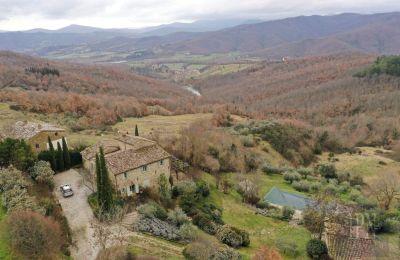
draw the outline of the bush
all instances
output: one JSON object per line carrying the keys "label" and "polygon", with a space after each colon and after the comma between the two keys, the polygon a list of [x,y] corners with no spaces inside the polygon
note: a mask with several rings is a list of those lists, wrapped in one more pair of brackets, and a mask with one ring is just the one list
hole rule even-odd
{"label": "bush", "polygon": [[258,190],[259,192],[258,186],[253,182],[247,179],[244,180],[239,182],[237,188],[238,193],[242,195],[243,199],[245,202],[253,205],[257,203],[260,199],[258,195]]}
{"label": "bush", "polygon": [[333,184],[329,183],[331,184],[328,184],[328,185],[324,187],[325,192],[329,194],[335,195],[337,192],[337,186]]}
{"label": "bush", "polygon": [[310,175],[312,174],[312,170],[308,168],[301,168],[297,169],[297,172],[305,179]]}
{"label": "bush", "polygon": [[293,241],[280,239],[274,244],[276,244],[279,251],[288,256],[290,256],[296,258],[300,253],[297,245],[295,241]]}
{"label": "bush", "polygon": [[39,183],[42,183],[47,185],[50,189],[54,189],[54,176],[55,172],[52,169],[49,162],[43,161],[39,161],[34,164],[34,165],[30,170],[30,174],[33,179]]}
{"label": "bush", "polygon": [[137,208],[138,212],[148,218],[157,218],[161,220],[166,220],[168,217],[166,210],[159,205],[153,201],[142,205]]}
{"label": "bush", "polygon": [[296,181],[292,183],[292,187],[296,190],[302,192],[309,192],[310,190],[310,182],[309,182],[306,180],[301,180],[300,182]]}
{"label": "bush", "polygon": [[237,251],[226,246],[220,246],[219,244],[209,240],[200,240],[191,243],[184,248],[183,254],[186,259],[195,260],[201,260],[205,259],[216,260],[240,260],[244,258],[240,255]]}
{"label": "bush", "polygon": [[286,172],[286,168],[281,168],[273,166],[269,164],[264,164],[261,169],[264,173],[268,175],[277,174],[282,174],[285,170]]}
{"label": "bush", "polygon": [[27,259],[55,259],[59,253],[63,242],[59,225],[56,222],[37,213],[29,211],[12,211],[8,218],[8,227],[10,234],[11,244],[13,248]]}
{"label": "bush", "polygon": [[207,197],[210,193],[209,185],[204,181],[202,180],[196,183],[197,189],[196,187],[196,192],[200,194],[204,197]]}
{"label": "bush", "polygon": [[289,207],[285,206],[282,209],[282,220],[290,221],[292,218],[295,212],[295,210]]}
{"label": "bush", "polygon": [[199,212],[199,213],[193,216],[192,219],[193,224],[197,226],[204,231],[209,234],[214,235],[216,234],[218,227],[218,225],[211,219],[205,214],[201,212]]}
{"label": "bush", "polygon": [[350,183],[347,181],[345,181],[341,183],[338,188],[337,191],[342,194],[345,193],[347,193],[350,189]]}
{"label": "bush", "polygon": [[349,181],[351,186],[355,186],[357,185],[362,186],[364,183],[363,178],[361,176],[357,175],[353,176],[352,176]]}
{"label": "bush", "polygon": [[184,224],[180,226],[179,231],[180,236],[185,240],[193,240],[197,238],[197,234],[198,230],[195,226],[190,223],[184,223]]}
{"label": "bush", "polygon": [[390,218],[389,218],[385,220],[383,224],[383,232],[392,233],[399,233],[400,231],[400,221],[396,219]]}
{"label": "bush", "polygon": [[218,230],[216,234],[216,237],[223,243],[235,248],[237,248],[241,246],[247,246],[250,244],[249,235],[247,232],[236,228],[229,225],[225,225],[218,229]]}
{"label": "bush", "polygon": [[337,171],[336,172],[336,167],[332,164],[323,164],[318,166],[318,171],[322,177],[326,178],[327,179],[333,179],[338,178]]}
{"label": "bush", "polygon": [[30,145],[23,140],[11,139],[12,138],[7,138],[0,142],[0,167],[8,167],[11,165],[16,168],[23,171],[33,166],[34,162],[36,161],[36,157],[32,150]]}
{"label": "bush", "polygon": [[244,145],[242,146],[249,147],[254,147],[255,145],[255,144],[254,140],[252,136],[242,136],[240,137],[241,143]]}
{"label": "bush", "polygon": [[189,218],[186,215],[181,208],[177,208],[173,210],[170,210],[168,213],[168,221],[173,224],[179,227],[180,226],[184,224],[189,222]]}
{"label": "bush", "polygon": [[301,175],[298,173],[294,171],[287,171],[283,173],[283,176],[284,180],[290,183],[293,183],[295,181],[299,181],[301,179]]}
{"label": "bush", "polygon": [[318,192],[321,188],[322,187],[321,183],[317,182],[311,182],[310,185],[310,191],[313,192]]}
{"label": "bush", "polygon": [[262,209],[266,209],[270,207],[270,205],[267,201],[263,200],[259,200],[261,201],[257,202],[256,207]]}
{"label": "bush", "polygon": [[327,247],[324,241],[322,241],[318,239],[310,239],[307,244],[306,249],[308,256],[312,258],[313,259],[320,259],[324,256],[327,255],[328,251]]}

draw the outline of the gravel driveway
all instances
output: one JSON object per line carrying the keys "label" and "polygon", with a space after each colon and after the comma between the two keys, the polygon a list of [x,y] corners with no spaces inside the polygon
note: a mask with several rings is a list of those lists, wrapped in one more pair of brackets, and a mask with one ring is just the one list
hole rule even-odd
{"label": "gravel driveway", "polygon": [[[55,193],[63,209],[65,215],[68,220],[73,236],[74,245],[71,249],[71,255],[76,260],[91,260],[95,258],[99,249],[94,247],[92,238],[93,230],[90,226],[91,221],[94,219],[93,213],[87,201],[87,197],[93,192],[83,184],[82,177],[76,170],[72,169],[71,170],[64,172],[55,175],[54,179],[55,183]],[[73,196],[68,198],[64,198],[59,190],[59,187],[64,184],[70,184],[74,192]]]}

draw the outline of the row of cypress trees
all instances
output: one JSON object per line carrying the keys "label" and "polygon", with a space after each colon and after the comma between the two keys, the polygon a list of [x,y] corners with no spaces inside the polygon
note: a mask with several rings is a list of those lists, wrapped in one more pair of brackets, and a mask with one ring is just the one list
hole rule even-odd
{"label": "row of cypress trees", "polygon": [[71,159],[69,150],[66,141],[64,137],[62,139],[62,143],[61,145],[58,141],[57,144],[57,149],[56,151],[54,147],[50,137],[48,137],[49,150],[50,154],[50,161],[51,167],[54,171],[61,172],[70,169],[72,165],[71,164]]}
{"label": "row of cypress trees", "polygon": [[114,205],[113,198],[113,189],[110,181],[105,159],[103,147],[100,147],[100,154],[96,153],[96,175],[97,193],[98,205],[101,213],[110,213],[112,210]]}

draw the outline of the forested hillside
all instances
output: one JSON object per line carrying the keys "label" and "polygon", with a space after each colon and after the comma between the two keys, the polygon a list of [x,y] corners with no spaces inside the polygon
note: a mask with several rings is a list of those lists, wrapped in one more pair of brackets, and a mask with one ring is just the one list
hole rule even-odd
{"label": "forested hillside", "polygon": [[275,118],[302,121],[318,129],[327,130],[341,139],[346,144],[355,144],[361,142],[382,144],[388,142],[394,132],[400,129],[399,115],[400,111],[400,79],[389,75],[383,75],[361,79],[353,75],[373,63],[376,57],[360,55],[340,55],[336,56],[320,57],[285,61],[287,62],[265,62],[258,66],[231,74],[216,76],[194,82],[204,96],[215,102],[223,102],[233,104],[259,118]]}
{"label": "forested hillside", "polygon": [[[42,113],[66,113],[80,120],[79,125],[94,127],[117,122],[122,116],[141,116],[153,113],[185,113],[185,105],[189,103],[190,93],[173,84],[143,77],[135,74],[124,68],[99,66],[89,66],[51,61],[8,52],[0,52],[0,101],[11,101],[16,104],[13,108]],[[149,110],[150,106],[157,109]]]}

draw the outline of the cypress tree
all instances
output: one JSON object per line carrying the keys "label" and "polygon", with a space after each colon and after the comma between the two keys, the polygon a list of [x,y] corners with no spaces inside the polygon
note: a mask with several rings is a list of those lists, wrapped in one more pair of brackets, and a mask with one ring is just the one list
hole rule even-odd
{"label": "cypress tree", "polygon": [[101,167],[99,157],[99,156],[96,152],[96,162],[95,160],[96,166],[96,178],[97,192],[97,196],[99,208],[103,206],[101,205],[103,200],[102,193],[103,189],[102,188],[102,178]]}
{"label": "cypress tree", "polygon": [[62,143],[63,153],[64,165],[65,169],[70,169],[71,167],[71,160],[69,151],[66,141],[64,137],[62,137]]}
{"label": "cypress tree", "polygon": [[102,205],[105,212],[110,212],[113,207],[113,193],[111,183],[109,177],[108,170],[106,164],[103,148],[101,146],[100,149],[100,159],[99,157],[100,163],[102,187]]}
{"label": "cypress tree", "polygon": [[50,136],[48,136],[48,143],[49,147],[50,159],[51,169],[52,167],[53,171],[56,171],[57,170],[56,155],[53,144],[51,140]]}
{"label": "cypress tree", "polygon": [[59,142],[57,144],[57,163],[58,169],[59,171],[63,171],[65,170],[64,163],[63,151]]}
{"label": "cypress tree", "polygon": [[135,127],[135,136],[139,136],[138,126],[136,124]]}

